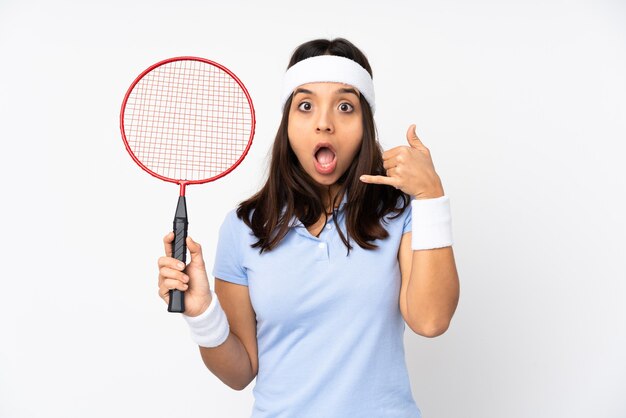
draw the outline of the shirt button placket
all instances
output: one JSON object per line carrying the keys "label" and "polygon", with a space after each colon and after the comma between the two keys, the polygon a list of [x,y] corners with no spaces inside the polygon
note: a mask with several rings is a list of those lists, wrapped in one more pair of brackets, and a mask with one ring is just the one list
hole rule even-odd
{"label": "shirt button placket", "polygon": [[319,242],[317,246],[318,246],[318,251],[320,255],[318,258],[320,260],[327,260],[329,257],[328,248],[328,244],[325,242]]}

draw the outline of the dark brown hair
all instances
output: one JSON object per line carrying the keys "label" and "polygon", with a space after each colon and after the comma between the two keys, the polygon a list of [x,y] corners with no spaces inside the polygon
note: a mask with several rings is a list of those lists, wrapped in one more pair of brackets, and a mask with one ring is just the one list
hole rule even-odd
{"label": "dark brown hair", "polygon": [[[321,196],[327,188],[316,183],[301,166],[289,143],[287,130],[292,97],[285,104],[283,115],[273,145],[268,178],[261,190],[239,205],[237,214],[251,229],[258,240],[251,247],[260,248],[260,253],[274,249],[288,233],[290,221],[294,215],[307,227],[313,225],[326,213]],[[333,220],[348,252],[352,249],[351,238],[364,249],[374,249],[378,247],[371,241],[387,238],[389,234],[382,224],[384,216],[394,212],[393,218],[399,216],[411,201],[408,195],[390,186],[365,184],[358,179],[363,174],[384,175],[382,150],[378,141],[371,108],[361,95],[360,100],[363,113],[363,135],[361,146],[350,166],[337,182],[341,187],[334,200],[341,199],[344,194],[348,197],[345,207],[347,234],[346,238],[337,223],[337,216],[333,216]],[[318,39],[301,44],[293,53],[288,68],[304,59],[321,55],[334,55],[352,59],[372,74],[371,66],[364,54],[350,42],[340,37],[332,40]],[[338,202],[331,202],[331,207],[336,207]]]}

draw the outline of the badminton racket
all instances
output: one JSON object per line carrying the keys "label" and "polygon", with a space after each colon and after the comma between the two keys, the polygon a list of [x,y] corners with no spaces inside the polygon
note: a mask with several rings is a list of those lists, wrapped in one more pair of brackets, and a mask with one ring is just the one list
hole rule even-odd
{"label": "badminton racket", "polygon": [[[245,157],[251,145],[255,128],[255,114],[251,97],[242,82],[227,68],[213,61],[196,57],[177,57],[161,61],[149,67],[135,79],[124,96],[120,116],[120,128],[125,147],[134,161],[145,171],[159,179],[179,185],[179,196],[173,224],[175,237],[172,246],[172,256],[186,264],[186,242],[188,222],[185,192],[188,185],[210,182],[225,176],[238,166]],[[169,292],[168,312],[184,312],[184,293],[175,289]]]}

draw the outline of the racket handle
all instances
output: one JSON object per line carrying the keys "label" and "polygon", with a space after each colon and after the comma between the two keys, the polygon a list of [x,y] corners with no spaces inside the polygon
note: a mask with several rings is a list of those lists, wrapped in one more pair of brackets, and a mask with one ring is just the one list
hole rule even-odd
{"label": "racket handle", "polygon": [[[188,222],[185,196],[180,196],[178,202],[175,216],[173,224],[173,229],[175,236],[172,249],[173,251],[173,257],[186,264],[186,254],[187,252],[186,241],[188,226]],[[169,290],[169,298],[168,311],[171,312],[182,313],[185,311],[184,300],[184,292],[177,289]]]}

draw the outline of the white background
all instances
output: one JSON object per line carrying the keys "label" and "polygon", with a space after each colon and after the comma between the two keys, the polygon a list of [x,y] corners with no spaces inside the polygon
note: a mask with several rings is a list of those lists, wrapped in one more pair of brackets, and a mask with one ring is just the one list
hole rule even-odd
{"label": "white background", "polygon": [[617,1],[452,1],[430,2],[313,1],[309,2],[113,1],[104,2],[0,0],[0,124],[3,227],[0,317],[0,417],[249,417],[253,384],[241,392],[231,390],[206,370],[180,316],[169,314],[157,294],[157,259],[162,253],[161,238],[171,227],[178,189],[143,173],[126,154],[119,131],[119,111],[124,93],[134,78],[149,65],[170,56],[198,55],[220,62],[234,71],[249,88],[257,110],[257,134],[249,155],[236,171],[216,183],[188,188],[190,234],[204,245],[208,264],[212,264],[217,231],[225,213],[260,187],[265,171],[267,154],[279,121],[280,80],[294,47],[315,37],[345,37],[364,50],[372,64],[377,92],[377,125],[384,148],[405,144],[407,125],[416,123],[452,203],[456,258],[462,286],[459,308],[447,334],[430,340],[406,331],[405,344],[414,397],[427,418],[626,417],[625,199],[626,81],[626,3]]}

